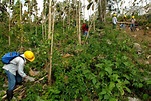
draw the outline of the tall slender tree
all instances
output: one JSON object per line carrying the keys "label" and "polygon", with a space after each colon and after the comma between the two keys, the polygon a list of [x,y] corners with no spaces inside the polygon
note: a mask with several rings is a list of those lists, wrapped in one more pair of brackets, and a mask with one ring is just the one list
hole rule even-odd
{"label": "tall slender tree", "polygon": [[100,22],[105,22],[106,8],[107,0],[89,0],[89,6],[88,4],[87,9],[90,9],[91,5],[93,9],[94,6],[96,2],[98,6],[97,12],[98,10],[98,17]]}
{"label": "tall slender tree", "polygon": [[[52,23],[52,0],[49,0],[49,11],[48,22],[49,20],[48,25],[48,40],[54,40],[51,38],[52,30],[52,25],[51,27]],[[52,66],[52,45],[50,45],[49,56],[50,66],[48,76],[48,84],[52,85],[51,84],[51,80],[52,82],[51,78]]]}
{"label": "tall slender tree", "polygon": [[80,0],[79,0],[78,5],[78,35],[79,45],[81,45],[81,4]]}
{"label": "tall slender tree", "polygon": [[7,14],[8,22],[9,20],[9,24],[8,31],[9,29],[8,41],[8,45],[11,45],[11,34],[10,36],[11,32],[11,13],[12,7],[14,3],[14,0],[4,0],[6,1],[1,1],[3,5],[4,3],[8,8],[8,13],[6,9],[5,11],[5,14]]}

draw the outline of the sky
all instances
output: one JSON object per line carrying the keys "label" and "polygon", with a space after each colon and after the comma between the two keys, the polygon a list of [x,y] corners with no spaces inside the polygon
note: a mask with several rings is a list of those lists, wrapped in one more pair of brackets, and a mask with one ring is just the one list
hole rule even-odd
{"label": "sky", "polygon": [[[86,6],[85,6],[85,9],[84,9],[85,10],[85,13],[83,14],[85,19],[89,19],[89,16],[92,14],[93,14],[93,11],[92,10],[87,10]],[[37,0],[37,3],[38,3],[38,9],[40,9],[40,12],[42,11],[42,8],[43,8],[43,0]],[[84,5],[88,5],[89,4],[87,0],[81,0],[82,3],[84,7]],[[57,1],[63,2],[64,0],[57,0]],[[24,10],[27,8],[23,7]],[[22,2],[24,2],[24,0],[21,0]],[[40,13],[39,14],[40,14]],[[88,15],[89,15],[89,16]]]}
{"label": "sky", "polygon": [[[90,17],[87,15],[90,15],[94,12],[91,10],[87,10],[85,6],[85,11],[84,18],[87,19]],[[39,8],[43,8],[43,0],[37,0],[38,4],[38,6]],[[83,5],[85,5],[83,4],[88,5],[89,4],[87,0],[82,0],[81,1]],[[65,0],[59,0],[57,1],[63,2]],[[40,9],[40,13],[42,10],[43,9]],[[85,1],[85,3],[83,2]]]}
{"label": "sky", "polygon": [[[86,5],[85,8],[84,7],[85,13],[83,14],[85,19],[89,19],[89,16],[93,14],[92,8],[91,10],[87,10],[87,7],[86,6],[89,4],[87,0],[81,0],[81,1],[83,5],[82,6]],[[132,3],[134,0],[123,0],[124,2],[122,7],[126,7],[125,6],[128,8],[130,6],[132,6]],[[40,13],[42,11],[43,5],[43,0],[37,0],[38,4],[38,8],[40,8]],[[138,2],[139,5],[145,5],[141,2]],[[151,0],[145,0],[149,3],[150,2],[151,4]],[[65,0],[56,0],[59,1],[63,2]],[[135,0],[137,1],[139,1],[139,0]],[[25,0],[21,0],[23,1]],[[141,0],[142,1],[144,0]]]}
{"label": "sky", "polygon": [[[85,19],[89,19],[89,16],[93,14],[94,11],[91,9],[89,10],[88,11],[86,6],[89,4],[87,0],[81,0],[81,1],[83,5],[82,6],[86,5],[85,8],[83,8],[85,11],[85,13],[83,13]],[[125,5],[128,9],[129,6],[132,6],[132,2],[134,2],[134,0],[123,0],[124,2],[122,6],[123,7],[125,8]],[[43,0],[37,0],[38,4],[38,7],[41,8],[42,8],[43,4],[43,2],[42,4]],[[57,0],[62,2],[65,0]],[[138,4],[142,5],[142,4],[140,1]],[[148,2],[149,2],[149,0],[145,0]],[[40,9],[41,11],[43,10],[41,9]],[[135,0],[138,1],[139,1],[139,0]],[[144,0],[141,0],[142,1]],[[84,11],[83,10],[83,12],[84,12]]]}

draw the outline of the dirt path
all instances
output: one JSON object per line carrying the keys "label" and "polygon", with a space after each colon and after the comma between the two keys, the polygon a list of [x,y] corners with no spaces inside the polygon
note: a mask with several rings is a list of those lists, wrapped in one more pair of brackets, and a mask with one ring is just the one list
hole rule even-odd
{"label": "dirt path", "polygon": [[[131,35],[133,37],[140,43],[145,42],[150,43],[147,45],[151,44],[151,29],[147,30],[146,32],[146,34],[144,30],[138,30],[134,32],[131,32],[129,28],[126,28],[125,30],[127,34]],[[151,48],[151,46],[148,47]]]}
{"label": "dirt path", "polygon": [[124,29],[127,34],[131,36],[132,36],[132,37],[134,40],[134,42],[139,43],[141,46],[141,44],[145,45],[145,50],[146,48],[145,52],[147,52],[146,55],[147,60],[150,65],[151,65],[151,29],[147,30],[145,34],[144,30],[138,30],[138,28],[135,32],[131,32],[131,30],[127,27]]}

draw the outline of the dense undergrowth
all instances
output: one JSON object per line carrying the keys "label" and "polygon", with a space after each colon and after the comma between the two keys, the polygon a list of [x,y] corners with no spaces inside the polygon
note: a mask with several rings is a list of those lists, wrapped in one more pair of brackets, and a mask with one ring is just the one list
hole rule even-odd
{"label": "dense undergrowth", "polygon": [[[61,29],[55,30],[54,42],[53,57],[52,84],[51,86],[47,85],[47,77],[38,83],[25,83],[25,93],[21,101],[93,101],[127,101],[127,97],[133,96],[138,97],[144,101],[151,99],[151,81],[150,77],[149,70],[150,65],[144,64],[137,61],[142,58],[147,50],[142,54],[138,55],[136,51],[133,47],[134,40],[125,33],[117,30],[113,30],[109,27],[104,27],[104,29],[99,29],[94,32],[91,31],[87,41],[83,35],[82,38],[82,45],[78,45],[77,36],[75,29],[69,29],[63,33]],[[46,75],[48,70],[49,65],[48,56],[49,44],[48,40],[42,38],[41,34],[36,35],[32,33],[28,33],[25,37],[23,49],[24,50],[30,49],[35,52],[36,56],[36,60],[32,63],[26,65],[26,69],[27,73],[30,67],[41,72],[36,77],[37,80],[42,77]],[[20,44],[14,39],[11,46],[8,46],[6,42],[7,38],[6,40],[0,40],[0,44],[4,44],[3,45],[0,50],[0,56],[2,56],[5,52],[17,50],[18,52],[20,49]],[[4,71],[0,69],[1,76],[0,77],[0,86],[3,86],[6,77]],[[17,97],[20,93],[16,91],[15,96]],[[0,88],[1,91],[8,89],[3,87],[4,88]],[[67,57],[63,57],[67,54],[70,56]],[[3,63],[0,63],[1,68],[2,67]],[[1,39],[5,38],[2,35]],[[5,94],[1,94],[2,97]]]}

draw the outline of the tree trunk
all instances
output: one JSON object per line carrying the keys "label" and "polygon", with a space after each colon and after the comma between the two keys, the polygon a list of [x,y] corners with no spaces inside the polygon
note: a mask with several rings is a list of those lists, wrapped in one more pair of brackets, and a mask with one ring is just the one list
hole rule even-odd
{"label": "tree trunk", "polygon": [[98,8],[99,18],[100,22],[105,22],[106,8],[106,0],[99,0],[98,4]]}
{"label": "tree trunk", "polygon": [[[51,10],[52,0],[49,0],[49,14],[48,19],[49,17],[48,22],[49,20],[48,25],[48,39],[50,42],[50,38],[52,40],[50,36],[52,34],[51,31],[52,30],[51,27],[52,27],[51,24],[52,24],[51,19],[51,12],[52,14]],[[52,44],[50,47],[49,54],[49,58],[50,66],[48,74],[48,84],[52,85],[51,84],[51,80],[52,82],[51,78],[52,66],[52,50],[51,52],[52,48]]]}
{"label": "tree trunk", "polygon": [[[76,24],[77,34],[78,37],[78,9],[76,5],[76,18],[75,16],[76,20]],[[77,0],[73,1],[76,3],[73,4],[77,4]]]}
{"label": "tree trunk", "polygon": [[[93,21],[93,29],[95,33],[95,21],[91,20]],[[96,13],[93,14],[93,19],[97,18],[96,17]],[[94,13],[95,11],[95,0],[94,2]]]}
{"label": "tree trunk", "polygon": [[63,33],[64,35],[65,25],[65,20],[63,18]]}
{"label": "tree trunk", "polygon": [[9,31],[8,42],[10,47],[11,43],[11,39],[10,35],[11,31],[10,22],[10,11],[9,13]]}
{"label": "tree trunk", "polygon": [[80,14],[81,10],[80,0],[79,0],[79,4],[77,5],[79,5],[78,18],[78,29],[79,33],[78,31],[79,35],[78,37],[79,41],[79,45],[81,45],[81,25],[80,27],[81,23],[81,12]]}
{"label": "tree trunk", "polygon": [[22,4],[20,0],[20,27],[21,39],[21,50],[22,48],[23,38],[23,34],[22,21]]}
{"label": "tree trunk", "polygon": [[69,5],[68,18],[68,29],[70,26],[70,8],[71,4],[70,6],[70,0],[69,1]]}
{"label": "tree trunk", "polygon": [[44,29],[43,25],[44,27],[43,23],[43,19],[42,22],[42,26],[41,24],[42,32],[42,39],[44,39]]}
{"label": "tree trunk", "polygon": [[10,35],[11,31],[11,20],[10,22],[11,19],[10,14],[11,4],[11,0],[9,3],[9,8],[10,6],[8,15],[9,19],[9,30],[8,41],[9,47],[11,44],[11,39]]}

